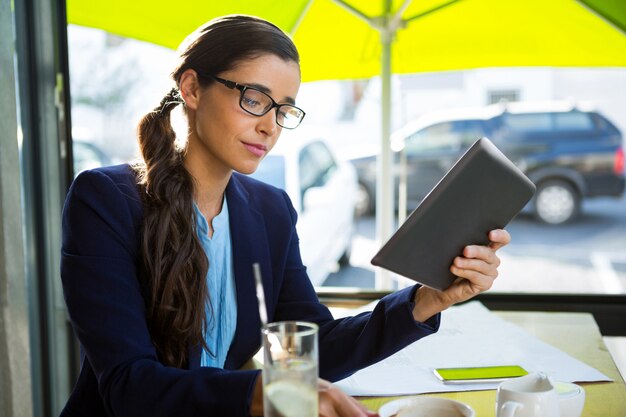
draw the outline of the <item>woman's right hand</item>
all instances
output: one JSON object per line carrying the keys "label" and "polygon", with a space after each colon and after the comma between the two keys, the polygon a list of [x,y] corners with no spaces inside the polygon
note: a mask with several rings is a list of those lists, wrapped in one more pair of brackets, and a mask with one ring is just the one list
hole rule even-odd
{"label": "woman's right hand", "polygon": [[366,408],[354,398],[346,394],[338,388],[327,381],[320,379],[318,380],[319,400],[319,417],[375,417],[379,414],[370,411]]}
{"label": "woman's right hand", "polygon": [[[379,415],[368,410],[353,397],[349,396],[326,380],[318,379],[319,403],[319,417],[376,417]],[[263,414],[263,402],[262,377],[258,376],[252,400],[251,415],[255,416],[259,416]]]}

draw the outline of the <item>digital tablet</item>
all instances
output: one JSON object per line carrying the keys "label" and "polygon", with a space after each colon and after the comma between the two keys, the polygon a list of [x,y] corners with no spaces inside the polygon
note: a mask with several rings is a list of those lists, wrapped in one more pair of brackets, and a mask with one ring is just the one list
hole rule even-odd
{"label": "digital tablet", "polygon": [[488,231],[504,227],[524,207],[534,194],[536,187],[488,138],[480,138],[472,145],[428,194],[372,259],[371,263],[433,288],[444,290],[457,278],[448,270],[455,257],[461,255],[464,247],[468,245],[485,245],[489,243]]}

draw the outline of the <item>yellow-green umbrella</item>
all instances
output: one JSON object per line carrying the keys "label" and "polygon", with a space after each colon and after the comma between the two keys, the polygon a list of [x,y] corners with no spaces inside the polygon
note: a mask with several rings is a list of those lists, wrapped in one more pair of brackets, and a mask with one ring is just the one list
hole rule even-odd
{"label": "yellow-green umbrella", "polygon": [[[589,0],[590,6],[575,0],[414,0],[406,5],[392,48],[391,67],[394,73],[405,73],[507,66],[540,66],[601,67],[626,66],[626,38],[622,31],[626,22],[626,0]],[[282,1],[242,0],[223,1],[197,0],[110,0],[104,1],[82,0],[66,0],[69,23],[99,28],[121,35],[147,41],[175,49],[185,36],[198,26],[213,17],[233,13],[252,14],[269,19],[292,35],[301,53],[303,80],[370,78],[381,73],[381,35],[373,26],[385,24],[385,0],[352,0],[354,11],[333,0],[286,0]],[[616,23],[612,24],[590,8],[603,7],[603,12]],[[404,1],[393,1],[389,10],[397,12],[403,5]]]}
{"label": "yellow-green umbrella", "polygon": [[382,82],[382,139],[377,185],[377,238],[382,241],[391,235],[393,224],[393,215],[390,138],[390,73],[409,73],[489,67],[519,66],[626,67],[626,0],[350,0],[287,0],[279,1],[245,0],[216,1],[206,0],[110,0],[104,1],[82,0],[67,0],[68,22],[103,29],[110,32],[174,48],[194,29],[211,18],[227,14],[238,13],[257,15],[273,22],[291,34],[300,52],[303,80],[368,78],[380,74]]}

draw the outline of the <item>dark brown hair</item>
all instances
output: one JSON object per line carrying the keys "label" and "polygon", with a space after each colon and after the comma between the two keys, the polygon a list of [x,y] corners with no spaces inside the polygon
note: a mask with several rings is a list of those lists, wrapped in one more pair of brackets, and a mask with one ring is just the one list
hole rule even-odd
{"label": "dark brown hair", "polygon": [[[134,165],[144,205],[144,217],[141,235],[140,276],[145,293],[147,320],[152,339],[160,359],[166,365],[180,367],[188,366],[188,347],[206,346],[205,333],[208,323],[206,308],[210,301],[205,277],[209,267],[208,261],[196,233],[193,200],[194,181],[183,165],[184,150],[176,145],[176,137],[170,121],[170,111],[183,101],[175,87],[164,97],[159,106],[143,117],[138,126],[138,139],[143,160]],[[273,54],[286,61],[300,62],[294,43],[278,27],[261,19],[248,16],[228,16],[208,22],[190,35],[182,44],[179,64],[171,75],[176,84],[187,69],[214,75],[233,68],[241,61],[266,54]],[[212,80],[199,77],[200,84],[205,88]]]}

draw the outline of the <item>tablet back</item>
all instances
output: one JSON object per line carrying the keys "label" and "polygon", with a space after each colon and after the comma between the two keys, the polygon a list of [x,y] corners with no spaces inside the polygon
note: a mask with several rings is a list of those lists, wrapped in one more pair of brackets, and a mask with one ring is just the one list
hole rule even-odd
{"label": "tablet back", "polygon": [[390,239],[372,259],[371,263],[412,279],[422,284],[441,290],[446,288],[457,278],[448,270],[454,258],[462,253],[463,247],[473,244],[485,245],[489,243],[487,235],[490,230],[504,227],[526,204],[533,197],[536,187],[488,138],[481,138],[472,145],[422,201]]}

